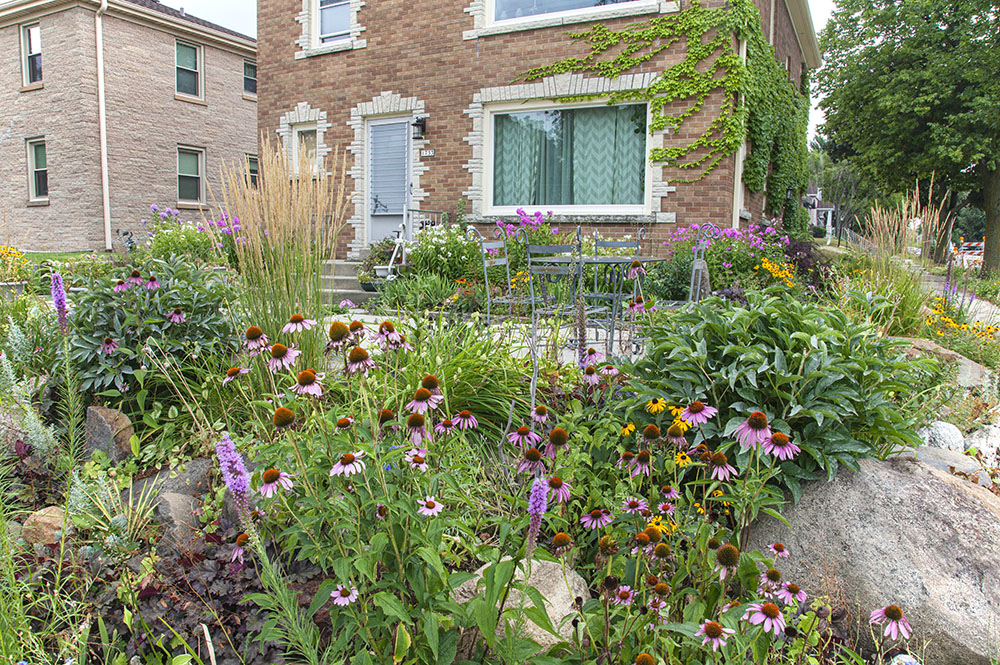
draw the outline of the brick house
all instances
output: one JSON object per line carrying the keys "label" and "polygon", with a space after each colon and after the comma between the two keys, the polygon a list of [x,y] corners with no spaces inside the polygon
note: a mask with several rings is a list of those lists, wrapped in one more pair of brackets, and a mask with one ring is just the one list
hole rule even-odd
{"label": "brick house", "polygon": [[217,186],[222,162],[256,157],[256,43],[251,38],[148,0],[0,0],[0,240],[24,249],[58,251],[110,248],[118,229],[138,230],[152,203],[176,208],[193,217],[208,201],[208,188]]}
{"label": "brick house", "polygon": [[[321,157],[336,149],[347,149],[355,199],[343,252],[354,258],[370,243],[395,229],[408,209],[455,211],[458,200],[465,200],[467,221],[489,223],[518,209],[553,211],[563,223],[580,223],[615,237],[642,224],[654,239],[680,224],[708,221],[727,227],[764,214],[764,195],[747,192],[740,175],[746,148],[727,158],[704,179],[694,184],[673,183],[671,170],[648,162],[649,149],[698,137],[719,110],[723,97],[719,91],[676,134],[646,132],[648,111],[645,105],[610,106],[599,98],[567,103],[556,99],[646,86],[656,72],[683,58],[673,46],[649,62],[648,70],[609,79],[565,73],[536,82],[511,85],[521,72],[571,56],[586,56],[589,47],[566,39],[567,31],[582,31],[597,20],[613,30],[653,16],[678,12],[689,0],[423,0],[258,0],[258,42],[261,78],[258,113],[260,132],[278,137],[293,160],[302,148]],[[806,0],[754,0],[762,15],[761,28],[792,81],[798,82],[804,68],[818,67],[820,56]],[[705,5],[719,7],[724,0],[705,0]]]}

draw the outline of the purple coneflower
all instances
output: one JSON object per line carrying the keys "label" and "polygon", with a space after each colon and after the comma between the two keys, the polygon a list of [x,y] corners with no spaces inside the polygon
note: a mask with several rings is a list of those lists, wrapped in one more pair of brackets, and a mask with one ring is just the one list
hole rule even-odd
{"label": "purple coneflower", "polygon": [[296,313],[291,316],[289,322],[282,328],[281,333],[286,334],[307,331],[317,324],[317,322],[313,320],[307,319],[300,314]]}
{"label": "purple coneflower", "polygon": [[583,359],[586,364],[593,364],[604,357],[604,354],[597,351],[592,347],[587,349]]}
{"label": "purple coneflower", "polygon": [[782,432],[774,432],[763,444],[762,449],[764,453],[772,455],[777,459],[782,461],[791,460],[801,451],[799,447],[790,441],[790,437]]}
{"label": "purple coneflower", "polygon": [[424,448],[413,448],[406,452],[405,457],[411,468],[425,473],[428,469],[428,465],[426,460],[428,455],[428,450]]}
{"label": "purple coneflower", "polygon": [[789,553],[785,545],[780,542],[776,542],[769,547],[769,551],[777,558],[789,558]]}
{"label": "purple coneflower", "polygon": [[426,421],[422,415],[414,413],[407,417],[407,427],[410,439],[414,446],[418,446],[425,438],[429,438],[426,431]]}
{"label": "purple coneflower", "polygon": [[702,646],[711,646],[714,653],[720,648],[725,646],[728,636],[735,634],[735,630],[725,628],[719,623],[715,621],[707,620],[694,635],[703,637]]}
{"label": "purple coneflower", "polygon": [[609,364],[604,366],[599,373],[605,376],[611,377],[615,376],[619,374],[619,370],[612,365]]}
{"label": "purple coneflower", "polygon": [[699,400],[696,400],[689,404],[680,415],[680,418],[692,426],[697,426],[703,424],[719,413],[716,408],[706,405]]}
{"label": "purple coneflower", "polygon": [[331,598],[334,605],[341,606],[348,606],[357,600],[359,594],[357,589],[352,586],[346,587],[338,584],[336,588],[331,594]]}
{"label": "purple coneflower", "polygon": [[750,414],[747,420],[738,426],[734,434],[741,447],[741,451],[756,447],[771,438],[772,433],[766,415],[760,411],[755,411]]}
{"label": "purple coneflower", "polygon": [[436,424],[434,428],[435,432],[443,436],[450,434],[456,427],[452,419],[444,419]]}
{"label": "purple coneflower", "polygon": [[642,265],[638,260],[634,260],[630,265],[627,276],[631,280],[635,280],[638,276],[642,275],[646,275],[646,271]]}
{"label": "purple coneflower", "polygon": [[633,514],[642,512],[648,510],[648,503],[643,499],[636,497],[627,497],[623,502],[621,509],[622,510],[627,513]]}
{"label": "purple coneflower", "polygon": [[348,355],[347,374],[354,374],[359,373],[367,375],[368,371],[376,366],[375,362],[364,348],[357,346],[352,349]]}
{"label": "purple coneflower", "polygon": [[50,282],[50,290],[54,308],[56,309],[59,327],[62,334],[67,335],[69,331],[68,322],[68,314],[66,294],[64,283],[61,275],[58,271],[51,273]]}
{"label": "purple coneflower", "polygon": [[571,485],[557,476],[551,476],[547,482],[548,488],[557,503],[565,503],[571,498]]}
{"label": "purple coneflower", "polygon": [[750,604],[742,619],[748,620],[751,625],[763,625],[764,632],[773,632],[775,637],[782,635],[785,629],[785,623],[784,618],[778,606],[769,602]]}
{"label": "purple coneflower", "polygon": [[118,344],[111,337],[106,337],[103,342],[99,349],[99,353],[106,355],[112,355],[117,348],[118,348]]}
{"label": "purple coneflower", "polygon": [[711,455],[709,462],[709,466],[711,470],[711,478],[722,482],[726,482],[733,476],[737,475],[737,470],[729,463],[726,455],[721,452],[717,452]]}
{"label": "purple coneflower", "polygon": [[552,543],[552,553],[558,556],[569,550],[572,544],[572,540],[568,534],[564,532],[558,532],[553,536]]}
{"label": "purple coneflower", "polygon": [[433,517],[439,514],[444,508],[443,504],[439,503],[433,496],[426,496],[424,500],[418,502],[418,513],[424,516]]}
{"label": "purple coneflower", "polygon": [[680,495],[677,489],[669,485],[663,485],[660,490],[661,495],[666,499],[670,500],[679,498]]}
{"label": "purple coneflower", "polygon": [[800,603],[805,602],[807,595],[798,585],[789,582],[784,584],[777,590],[776,594],[777,598],[787,605],[796,601]]}
{"label": "purple coneflower", "polygon": [[613,603],[616,605],[630,606],[635,597],[635,593],[630,586],[624,585],[618,587],[614,593],[613,597]]}
{"label": "purple coneflower", "polygon": [[642,450],[637,453],[632,462],[632,466],[631,477],[635,477],[639,475],[645,475],[649,477],[653,469],[652,462],[652,456],[650,450]]}
{"label": "purple coneflower", "polygon": [[344,416],[339,418],[336,422],[336,427],[338,432],[342,432],[348,430],[354,425],[355,419],[350,416]]}
{"label": "purple coneflower", "polygon": [[545,455],[551,459],[555,460],[559,451],[568,451],[568,434],[565,429],[557,427],[549,433],[549,440],[545,447]]}
{"label": "purple coneflower", "polygon": [[335,321],[329,325],[328,334],[329,340],[327,346],[327,350],[336,350],[344,347],[350,340],[350,332],[347,325],[340,321]]}
{"label": "purple coneflower", "polygon": [[145,280],[143,278],[141,274],[138,270],[132,270],[126,281],[131,285],[141,286],[141,285],[145,284]]}
{"label": "purple coneflower", "polygon": [[774,592],[782,588],[781,573],[777,569],[769,568],[759,575],[758,593],[770,598]]}
{"label": "purple coneflower", "polygon": [[896,605],[890,605],[874,611],[870,614],[870,624],[877,625],[885,624],[883,637],[889,637],[894,640],[898,639],[899,634],[902,634],[903,639],[908,639],[911,635],[911,628],[907,619],[903,614],[901,608]]}
{"label": "purple coneflower", "polygon": [[149,290],[154,290],[159,289],[161,285],[157,279],[154,275],[149,275],[145,283],[145,288]]}
{"label": "purple coneflower", "polygon": [[508,435],[509,442],[520,447],[535,446],[542,441],[541,437],[526,426],[522,426]]}
{"label": "purple coneflower", "polygon": [[272,468],[265,471],[262,475],[262,484],[260,488],[260,494],[265,497],[269,498],[276,494],[279,486],[286,490],[292,489],[293,485],[290,474]]}
{"label": "purple coneflower", "polygon": [[642,435],[645,441],[650,444],[660,439],[661,435],[660,429],[656,424],[651,424],[644,427]]}
{"label": "purple coneflower", "polygon": [[285,406],[276,408],[272,417],[272,421],[275,427],[281,429],[291,426],[295,420],[295,415],[293,411]]}
{"label": "purple coneflower", "polygon": [[716,562],[715,571],[720,572],[720,580],[724,581],[727,577],[735,572],[739,564],[740,552],[734,545],[727,543],[720,546],[716,551]]}
{"label": "purple coneflower", "polygon": [[291,369],[294,365],[297,358],[301,353],[300,351],[276,342],[270,348],[270,358],[267,362],[269,369],[275,374],[284,369]]}
{"label": "purple coneflower", "polygon": [[433,396],[441,396],[440,383],[436,376],[429,374],[424,376],[421,382],[421,387],[429,391]]}
{"label": "purple coneflower", "polygon": [[548,416],[549,416],[547,407],[543,405],[537,405],[531,415],[532,420],[540,424],[544,424],[548,420]]}
{"label": "purple coneflower", "polygon": [[661,514],[665,514],[672,515],[675,509],[675,507],[672,503],[668,502],[662,502],[657,505],[657,509]]}
{"label": "purple coneflower", "polygon": [[391,350],[408,347],[405,336],[398,332],[393,324],[388,321],[384,321],[380,326],[374,338],[386,350]]}
{"label": "purple coneflower", "polygon": [[629,302],[629,309],[630,313],[640,313],[645,311],[645,303],[642,296],[637,296],[634,300]]}
{"label": "purple coneflower", "polygon": [[398,430],[398,426],[394,425],[386,425],[395,420],[395,414],[392,410],[385,408],[379,410],[377,416],[378,424],[380,428],[386,428],[388,427],[394,430]]}
{"label": "purple coneflower", "polygon": [[356,304],[352,300],[348,299],[344,299],[340,301],[339,306],[342,308],[355,308]]}
{"label": "purple coneflower", "polygon": [[359,342],[366,337],[367,333],[363,323],[354,319],[348,326],[351,337],[356,343]]}
{"label": "purple coneflower", "polygon": [[170,312],[166,315],[166,319],[173,323],[178,324],[185,322],[185,317],[180,307],[176,307]]}
{"label": "purple coneflower", "polygon": [[595,386],[599,384],[600,378],[597,371],[593,365],[587,365],[583,371],[583,380],[585,384]]}
{"label": "purple coneflower", "polygon": [[353,453],[346,453],[334,464],[330,471],[330,476],[342,475],[348,477],[362,472],[366,466],[361,458],[364,457],[364,453],[360,451]]}
{"label": "purple coneflower", "polygon": [[616,465],[620,469],[631,469],[634,463],[635,458],[635,454],[629,451],[624,451],[620,454],[620,458]]}
{"label": "purple coneflower", "polygon": [[258,326],[251,326],[245,331],[246,348],[253,357],[263,350],[269,345],[269,339]]}
{"label": "purple coneflower", "polygon": [[428,410],[435,410],[443,399],[442,396],[432,394],[428,389],[421,387],[415,392],[413,400],[404,407],[414,413],[418,413],[422,415],[428,412]]}
{"label": "purple coneflower", "polygon": [[579,521],[585,528],[596,529],[605,527],[613,521],[612,513],[608,509],[596,508],[581,517]]}
{"label": "purple coneflower", "polygon": [[469,410],[462,410],[453,419],[453,420],[457,428],[464,430],[469,429],[474,429],[478,428],[478,422]]}
{"label": "purple coneflower", "polygon": [[249,542],[249,536],[245,533],[240,533],[236,538],[231,558],[231,562],[234,563],[238,561],[240,564],[244,563],[244,556],[246,553],[246,547]]}
{"label": "purple coneflower", "polygon": [[118,280],[112,290],[116,293],[121,293],[130,289],[132,284],[123,280]]}
{"label": "purple coneflower", "polygon": [[297,375],[296,383],[290,388],[293,392],[301,396],[307,396],[322,397],[323,393],[323,389],[320,381],[324,380],[325,374],[319,373],[312,369],[305,369]]}
{"label": "purple coneflower", "polygon": [[526,448],[517,469],[517,473],[527,473],[532,474],[538,472],[544,471],[545,467],[541,452],[535,448]]}
{"label": "purple coneflower", "polygon": [[678,422],[674,422],[667,428],[666,435],[667,442],[672,444],[683,450],[689,445],[684,434],[684,426]]}
{"label": "purple coneflower", "polygon": [[380,520],[384,520],[388,515],[388,508],[383,504],[377,504],[375,511],[375,517]]}

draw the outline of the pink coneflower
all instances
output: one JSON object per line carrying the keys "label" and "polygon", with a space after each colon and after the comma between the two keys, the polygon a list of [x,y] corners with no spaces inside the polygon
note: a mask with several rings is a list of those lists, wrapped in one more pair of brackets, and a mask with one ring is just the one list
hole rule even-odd
{"label": "pink coneflower", "polygon": [[291,388],[292,391],[301,396],[305,396],[310,395],[316,397],[322,397],[323,391],[321,382],[326,375],[322,373],[318,373],[311,369],[305,369],[297,375],[296,383]]}
{"label": "pink coneflower", "polygon": [[526,473],[533,474],[537,472],[544,471],[545,467],[541,452],[535,448],[526,448],[517,469],[517,473]]}
{"label": "pink coneflower", "polygon": [[292,369],[298,356],[302,353],[300,351],[279,343],[275,343],[270,348],[270,358],[267,362],[269,369],[275,374],[284,369]]}
{"label": "pink coneflower", "polygon": [[366,350],[359,346],[355,346],[348,355],[347,374],[353,374],[360,373],[367,375],[368,371],[376,366],[375,361],[370,356]]}
{"label": "pink coneflower", "polygon": [[375,511],[375,517],[380,520],[385,520],[388,515],[388,508],[383,504],[377,504]]}
{"label": "pink coneflower", "polygon": [[780,571],[774,568],[770,568],[759,575],[759,584],[757,592],[766,597],[770,597],[778,590],[782,588],[782,577]]}
{"label": "pink coneflower", "polygon": [[141,274],[138,270],[133,270],[130,274],[126,281],[131,285],[140,286],[146,283]]}
{"label": "pink coneflower", "polygon": [[349,332],[351,337],[356,344],[367,336],[367,332],[364,326],[364,324],[359,321],[355,320],[348,325]]}
{"label": "pink coneflower", "polygon": [[295,333],[309,330],[318,323],[313,320],[307,319],[300,314],[296,313],[291,316],[289,322],[282,328],[281,332],[284,334]]}
{"label": "pink coneflower", "polygon": [[358,596],[358,591],[354,586],[346,587],[338,584],[336,588],[331,594],[331,598],[334,605],[341,606],[348,606],[357,600]]}
{"label": "pink coneflower", "polygon": [[889,637],[894,640],[898,639],[899,634],[902,634],[903,639],[908,639],[911,635],[911,628],[907,619],[903,614],[901,608],[896,605],[890,605],[874,611],[870,614],[870,623],[874,625],[881,625],[885,622],[884,637]]}
{"label": "pink coneflower", "polygon": [[99,353],[106,355],[112,355],[117,348],[118,348],[118,344],[111,337],[106,337],[103,342],[99,349]]}
{"label": "pink coneflower", "polygon": [[269,339],[258,326],[250,326],[245,333],[246,347],[251,356],[255,356],[269,345]]}
{"label": "pink coneflower", "polygon": [[769,551],[777,558],[789,558],[789,553],[785,545],[780,542],[776,542],[769,547]]}
{"label": "pink coneflower", "polygon": [[293,485],[290,474],[272,468],[265,471],[262,475],[262,484],[259,491],[263,497],[269,498],[276,494],[279,486],[286,490],[292,489]]}
{"label": "pink coneflower", "polygon": [[735,630],[725,628],[719,623],[715,621],[707,620],[694,635],[704,637],[702,646],[711,646],[714,652],[726,645],[726,641],[729,636],[735,634]]}
{"label": "pink coneflower", "polygon": [[119,293],[129,290],[131,288],[132,284],[119,279],[113,289],[114,292]]}
{"label": "pink coneflower", "polygon": [[630,313],[641,313],[645,311],[645,304],[644,300],[641,296],[637,296],[634,300],[629,302],[629,309]]}
{"label": "pink coneflower", "polygon": [[663,485],[660,490],[661,495],[666,499],[670,500],[679,498],[680,495],[677,489],[669,485]]}
{"label": "pink coneflower", "polygon": [[178,307],[166,315],[166,319],[173,323],[178,324],[185,322],[185,317],[180,307]]}
{"label": "pink coneflower", "polygon": [[593,348],[588,348],[584,356],[584,364],[593,364],[604,357],[604,354],[597,351]]}
{"label": "pink coneflower", "polygon": [[429,374],[424,376],[421,382],[421,387],[429,391],[432,395],[441,396],[442,394],[439,381],[436,376]]}
{"label": "pink coneflower", "polygon": [[225,385],[242,375],[246,374],[250,372],[250,368],[242,368],[234,367],[227,370],[226,375],[222,381],[222,385]]}
{"label": "pink coneflower", "polygon": [[145,288],[149,290],[154,290],[159,289],[161,285],[158,281],[154,275],[149,275],[145,283]]}
{"label": "pink coneflower", "polygon": [[697,426],[703,424],[713,417],[717,415],[718,411],[716,408],[706,405],[699,400],[695,400],[684,409],[680,414],[680,418],[692,426]]}
{"label": "pink coneflower", "polygon": [[327,349],[331,351],[340,349],[347,345],[350,341],[350,332],[347,325],[340,321],[333,321],[328,328],[328,334],[329,340],[327,344]]}
{"label": "pink coneflower", "polygon": [[778,606],[770,602],[750,604],[742,619],[748,620],[751,625],[763,625],[764,632],[773,632],[775,637],[781,636],[785,629],[785,623],[784,618]]}
{"label": "pink coneflower", "polygon": [[386,350],[398,349],[405,345],[405,337],[396,330],[394,324],[388,321],[384,321],[379,327],[378,332],[374,335],[374,339]]}
{"label": "pink coneflower", "polygon": [[418,502],[418,513],[429,517],[433,517],[439,514],[444,508],[443,504],[439,503],[433,496],[428,496],[423,500]]}
{"label": "pink coneflower", "polygon": [[348,477],[362,472],[366,466],[361,458],[364,457],[364,452],[359,451],[354,453],[346,453],[334,464],[330,471],[330,476],[342,475]]}
{"label": "pink coneflower", "polygon": [[661,431],[659,427],[653,423],[644,427],[642,434],[644,440],[650,445],[661,438]]}
{"label": "pink coneflower", "polygon": [[634,463],[635,458],[635,454],[629,451],[625,451],[620,454],[620,458],[616,465],[620,469],[631,469]]}
{"label": "pink coneflower", "polygon": [[419,446],[424,439],[428,438],[426,430],[426,421],[422,415],[414,413],[408,416],[406,424],[411,442],[415,446]]}
{"label": "pink coneflower", "polygon": [[537,405],[531,415],[532,420],[540,424],[544,424],[548,420],[548,416],[549,416],[547,407],[543,405]]}
{"label": "pink coneflower", "polygon": [[545,455],[551,459],[555,460],[559,451],[568,451],[568,433],[562,428],[556,427],[549,433],[549,440],[545,447]]}
{"label": "pink coneflower", "polygon": [[666,502],[662,502],[657,505],[657,509],[661,514],[665,514],[672,515],[676,507],[672,503]]}
{"label": "pink coneflower", "polygon": [[428,469],[428,465],[426,461],[428,450],[424,448],[414,448],[406,452],[405,457],[411,468],[425,473]]}
{"label": "pink coneflower", "polygon": [[638,260],[634,260],[630,265],[627,275],[628,279],[634,280],[641,275],[643,276],[646,275],[646,271],[642,265]]}
{"label": "pink coneflower", "polygon": [[636,497],[627,497],[623,502],[621,509],[622,510],[627,513],[633,514],[642,512],[648,510],[648,503],[643,499]]}
{"label": "pink coneflower", "polygon": [[355,421],[354,417],[348,416],[344,416],[339,418],[336,422],[336,428],[338,432],[342,432],[348,430],[354,425]]}
{"label": "pink coneflower", "polygon": [[450,434],[450,433],[457,428],[453,420],[449,419],[444,419],[436,424],[434,428],[435,432],[443,436]]}
{"label": "pink coneflower", "polygon": [[711,455],[709,462],[709,467],[711,470],[711,478],[722,482],[726,482],[732,477],[737,475],[737,470],[729,463],[726,455],[721,452],[717,452]]}
{"label": "pink coneflower", "polygon": [[641,450],[635,457],[632,463],[631,477],[635,477],[639,475],[645,475],[649,477],[653,469],[652,462],[652,457],[649,450]]}
{"label": "pink coneflower", "polygon": [[716,551],[716,562],[715,571],[720,572],[720,580],[724,581],[729,575],[734,574],[739,564],[740,554],[739,550],[732,544],[727,543],[720,546]]}
{"label": "pink coneflower", "polygon": [[766,415],[762,412],[754,410],[745,422],[741,423],[736,429],[734,434],[741,447],[741,451],[756,447],[771,438],[772,433]]}
{"label": "pink coneflower", "polygon": [[587,365],[583,371],[583,380],[585,384],[595,386],[599,384],[600,378],[597,371],[593,365]]}
{"label": "pink coneflower", "polygon": [[683,425],[679,424],[678,422],[674,422],[667,428],[665,437],[668,443],[672,444],[683,450],[688,447],[688,442],[684,434],[685,430]]}
{"label": "pink coneflower", "polygon": [[435,410],[443,400],[442,396],[432,394],[428,389],[421,387],[415,392],[413,400],[407,404],[405,408],[415,413],[424,414],[431,410]]}
{"label": "pink coneflower", "polygon": [[782,432],[774,432],[763,444],[762,449],[764,453],[772,455],[779,460],[784,461],[792,459],[801,452],[800,448],[791,441],[789,436]]}
{"label": "pink coneflower", "polygon": [[478,428],[478,422],[469,410],[462,410],[452,419],[457,427],[462,430]]}
{"label": "pink coneflower", "polygon": [[615,376],[619,374],[619,370],[611,365],[606,365],[600,370],[600,374],[606,376],[611,377]]}
{"label": "pink coneflower", "polygon": [[807,595],[798,585],[789,582],[782,585],[781,587],[776,593],[777,598],[782,601],[786,605],[796,601],[802,604],[807,599]]}
{"label": "pink coneflower", "polygon": [[618,587],[613,596],[613,603],[616,605],[630,606],[635,597],[635,593],[630,586],[624,585]]}
{"label": "pink coneflower", "polygon": [[605,527],[613,521],[612,513],[606,509],[596,508],[581,517],[579,521],[585,528],[596,529]]}
{"label": "pink coneflower", "polygon": [[509,442],[520,447],[534,447],[542,441],[541,437],[526,426],[522,426],[508,435]]}
{"label": "pink coneflower", "polygon": [[557,476],[552,476],[547,481],[549,490],[553,499],[555,499],[557,503],[566,503],[571,497],[571,485],[567,482]]}
{"label": "pink coneflower", "polygon": [[231,558],[231,562],[235,562],[244,563],[244,556],[246,553],[246,547],[249,542],[249,536],[245,533],[240,533],[236,538]]}

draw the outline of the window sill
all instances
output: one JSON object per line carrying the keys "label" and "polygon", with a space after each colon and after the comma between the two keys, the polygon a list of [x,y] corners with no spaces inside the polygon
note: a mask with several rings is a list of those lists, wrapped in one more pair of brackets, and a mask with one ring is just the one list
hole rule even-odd
{"label": "window sill", "polygon": [[22,93],[37,90],[44,89],[44,82],[38,82],[23,86],[18,91]]}
{"label": "window sill", "polygon": [[176,208],[180,209],[187,210],[207,210],[208,208],[206,205],[200,202],[192,201],[178,201]]}
{"label": "window sill", "polygon": [[37,207],[47,206],[51,203],[48,198],[43,199],[30,199],[27,203],[27,207]]}
{"label": "window sill", "polygon": [[191,103],[193,104],[207,107],[208,105],[204,99],[185,95],[180,93],[175,93],[175,100]]}
{"label": "window sill", "polygon": [[258,100],[258,96],[249,94],[248,93],[244,93],[243,92],[242,99],[249,101],[255,102],[255,104]]}
{"label": "window sill", "polygon": [[517,208],[529,208],[541,210],[546,212],[551,211],[555,217],[590,216],[611,217],[625,217],[648,216],[653,213],[646,205],[622,206],[603,206],[599,205],[581,206],[543,206],[516,206],[494,207],[487,208],[484,214],[485,217],[518,217]]}
{"label": "window sill", "polygon": [[348,39],[319,45],[315,47],[296,52],[295,57],[296,60],[332,53],[366,48],[367,40],[363,39]]}
{"label": "window sill", "polygon": [[577,10],[499,21],[484,27],[463,31],[463,39],[470,40],[492,35],[568,25],[616,18],[658,13],[675,13],[679,11],[679,2],[675,0],[645,0],[626,6],[610,6]]}

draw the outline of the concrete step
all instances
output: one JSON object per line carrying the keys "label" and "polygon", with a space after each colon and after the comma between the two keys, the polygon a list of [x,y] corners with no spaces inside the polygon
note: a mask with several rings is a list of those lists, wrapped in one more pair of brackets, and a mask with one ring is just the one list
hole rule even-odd
{"label": "concrete step", "polygon": [[377,294],[373,292],[364,291],[359,288],[346,290],[336,289],[321,289],[321,293],[333,304],[337,304],[345,299],[349,299],[357,305],[364,303],[374,298]]}
{"label": "concrete step", "polygon": [[335,276],[327,275],[320,275],[320,284],[321,288],[336,290],[360,290],[360,285],[356,275],[342,275],[338,272]]}
{"label": "concrete step", "polygon": [[321,274],[324,275],[336,274],[338,277],[343,275],[356,276],[361,264],[359,261],[342,261],[338,260],[335,264],[331,261],[325,261]]}

